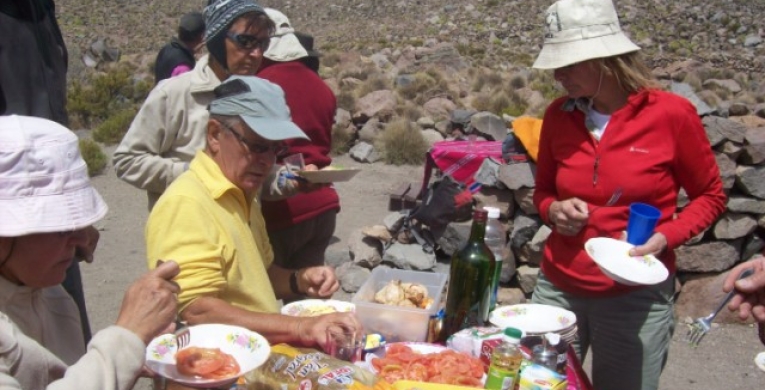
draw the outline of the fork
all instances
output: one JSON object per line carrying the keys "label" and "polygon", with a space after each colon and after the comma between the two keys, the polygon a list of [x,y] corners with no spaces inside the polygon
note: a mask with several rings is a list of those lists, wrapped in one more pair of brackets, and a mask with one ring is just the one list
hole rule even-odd
{"label": "fork", "polygon": [[[703,338],[711,329],[712,321],[722,309],[735,294],[737,290],[733,289],[723,298],[716,309],[707,316],[695,319],[693,323],[689,325],[688,333],[686,335],[686,342],[695,347],[700,343]],[[741,273],[738,279],[741,279],[749,276],[753,274],[753,269],[748,269]]]}
{"label": "fork", "polygon": [[589,214],[593,213],[593,212],[602,207],[608,207],[612,206],[618,201],[622,194],[622,187],[617,187],[614,191],[609,199],[605,205],[601,206],[595,206],[588,211]]}
{"label": "fork", "polygon": [[182,349],[188,345],[190,341],[190,331],[188,327],[186,327],[176,332],[175,335],[176,340],[177,350],[181,350]]}

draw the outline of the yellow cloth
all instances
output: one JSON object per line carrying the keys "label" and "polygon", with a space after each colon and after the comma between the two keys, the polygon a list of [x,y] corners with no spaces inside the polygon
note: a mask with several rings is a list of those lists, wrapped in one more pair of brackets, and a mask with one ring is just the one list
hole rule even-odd
{"label": "yellow cloth", "polygon": [[527,151],[530,157],[536,162],[539,148],[539,142],[543,120],[541,119],[526,116],[515,119],[512,123],[513,131],[515,136],[522,144]]}
{"label": "yellow cloth", "polygon": [[198,152],[190,164],[189,169],[175,180],[160,198],[150,213],[145,232],[149,268],[154,268],[158,259],[176,261],[182,270],[175,280],[181,286],[181,292],[178,296],[179,311],[183,311],[196,298],[206,296],[219,298],[237,307],[257,312],[278,313],[279,307],[267,271],[273,261],[273,253],[267,234],[259,203],[247,204],[244,193],[225,178],[218,165],[205,152]]}

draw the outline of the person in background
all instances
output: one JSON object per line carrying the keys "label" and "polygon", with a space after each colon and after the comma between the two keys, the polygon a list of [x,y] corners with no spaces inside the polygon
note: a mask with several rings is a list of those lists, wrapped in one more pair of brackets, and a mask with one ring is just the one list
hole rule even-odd
{"label": "person in background", "polygon": [[260,67],[264,53],[269,44],[269,37],[274,31],[274,24],[265,14],[263,8],[251,0],[218,0],[205,7],[205,43],[209,54],[202,57],[191,71],[166,80],[153,89],[140,109],[113,155],[113,162],[117,176],[131,185],[147,191],[149,210],[171,182],[186,170],[197,151],[202,150],[205,146],[209,114],[206,107],[213,98],[213,89],[231,75],[254,75]]}
{"label": "person in background", "polygon": [[320,65],[320,61],[321,53],[320,53],[314,49],[314,37],[311,35],[306,33],[295,31],[294,33],[300,43],[307,52],[307,56],[300,58],[300,61],[304,63],[308,68],[317,73],[319,72]]}
{"label": "person in background", "polygon": [[74,261],[76,248],[90,241],[86,229],[106,215],[108,207],[90,183],[86,165],[79,152],[79,141],[76,135],[61,125],[46,119],[14,115],[0,117],[0,248],[0,388],[32,390],[50,389],[105,390],[130,390],[143,368],[146,345],[156,336],[172,328],[177,306],[174,295],[179,292],[178,286],[170,281],[179,271],[177,264],[168,262],[137,280],[126,292],[116,323],[97,333],[89,344],[86,353],[77,306],[60,285],[70,263]]}
{"label": "person in background", "polygon": [[[68,126],[68,117],[66,109],[66,77],[68,65],[68,53],[55,14],[55,4],[53,0],[0,0],[0,116],[13,114],[39,117],[52,120],[64,126]],[[74,298],[79,310],[84,341],[90,340],[91,334],[80,271],[79,261],[71,262],[63,285],[66,291]],[[88,227],[85,232],[89,238],[78,249],[77,258],[89,262],[93,261],[93,252],[99,238],[99,231],[93,227]]]}
{"label": "person in background", "polygon": [[[316,73],[303,63],[302,59],[309,57],[308,51],[301,45],[287,17],[276,9],[266,8],[265,12],[275,23],[276,29],[257,76],[270,81],[282,88],[294,123],[307,135],[309,139],[294,139],[286,142],[288,149],[285,155],[302,154],[305,163],[321,168],[330,165],[331,136],[336,108],[336,99],[332,91]],[[300,193],[282,200],[263,202],[263,212],[276,264],[284,268],[293,269],[324,265],[324,254],[334,233],[337,214],[340,208],[337,192],[330,186],[324,186],[309,192]]]}
{"label": "person in background", "polygon": [[[728,308],[732,311],[738,311],[740,320],[746,320],[751,314],[754,320],[765,326],[765,258],[761,255],[744,263],[739,264],[731,270],[725,280],[723,289],[726,293],[735,289],[737,293],[728,304]],[[749,277],[738,280],[739,277],[745,269],[753,269],[754,273]]]}
{"label": "person in background", "polygon": [[340,287],[332,268],[324,266],[288,270],[275,264],[257,196],[277,157],[284,149],[284,140],[307,137],[293,122],[281,88],[267,81],[253,76],[233,76],[214,90],[216,97],[211,103],[206,147],[195,156],[186,172],[177,179],[160,198],[151,212],[145,230],[148,265],[153,268],[157,259],[175,259],[182,269],[175,279],[182,291],[178,296],[180,317],[191,325],[202,323],[223,323],[245,327],[261,334],[271,343],[287,342],[294,345],[325,346],[327,326],[361,329],[353,313],[336,313],[310,318],[281,315],[278,300],[305,296],[327,299]]}
{"label": "person in background", "polygon": [[158,83],[163,80],[189,71],[194,68],[196,63],[195,54],[204,41],[205,25],[204,15],[199,12],[190,12],[182,16],[180,20],[177,32],[177,37],[173,37],[170,42],[163,47],[159,52],[156,58],[154,67],[155,83]]}
{"label": "person in background", "polygon": [[[715,158],[701,122],[692,104],[682,97],[663,91],[639,57],[639,48],[622,31],[612,0],[558,0],[545,12],[546,32],[543,46],[533,66],[538,69],[549,69],[568,94],[549,104],[543,119],[538,156],[534,202],[544,222],[553,227],[545,246],[538,280],[531,302],[562,307],[576,313],[579,337],[574,347],[580,359],[592,348],[592,380],[594,388],[601,390],[657,389],[674,329],[674,276],[676,269],[674,249],[709,227],[724,210],[726,200]],[[591,238],[601,236],[620,238],[627,225],[629,205],[634,202],[649,203],[662,211],[653,235],[645,243],[630,250],[631,256],[656,255],[671,273],[667,281],[651,286],[629,286],[618,283],[604,274],[584,250],[584,243]],[[690,201],[681,211],[676,205],[680,187],[685,190]],[[593,207],[604,206],[618,189],[622,192],[617,202],[590,212]]]}

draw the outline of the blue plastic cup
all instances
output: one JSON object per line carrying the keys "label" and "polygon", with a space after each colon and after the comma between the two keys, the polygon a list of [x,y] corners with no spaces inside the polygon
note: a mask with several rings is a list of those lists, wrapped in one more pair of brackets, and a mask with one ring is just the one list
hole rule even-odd
{"label": "blue plastic cup", "polygon": [[661,215],[660,210],[650,205],[642,203],[632,203],[630,206],[630,212],[627,227],[627,242],[636,246],[644,244],[652,235],[657,222]]}

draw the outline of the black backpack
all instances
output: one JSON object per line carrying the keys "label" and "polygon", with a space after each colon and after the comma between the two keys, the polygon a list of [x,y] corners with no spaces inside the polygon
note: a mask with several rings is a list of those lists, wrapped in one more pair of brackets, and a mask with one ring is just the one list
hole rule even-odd
{"label": "black backpack", "polygon": [[437,241],[441,236],[449,223],[462,219],[466,216],[469,218],[472,207],[472,194],[463,183],[456,181],[450,175],[445,175],[430,185],[423,195],[421,204],[412,209],[404,218],[399,228],[394,234],[396,238],[402,231],[411,233],[418,243],[422,245],[425,252],[431,253],[435,250]]}

